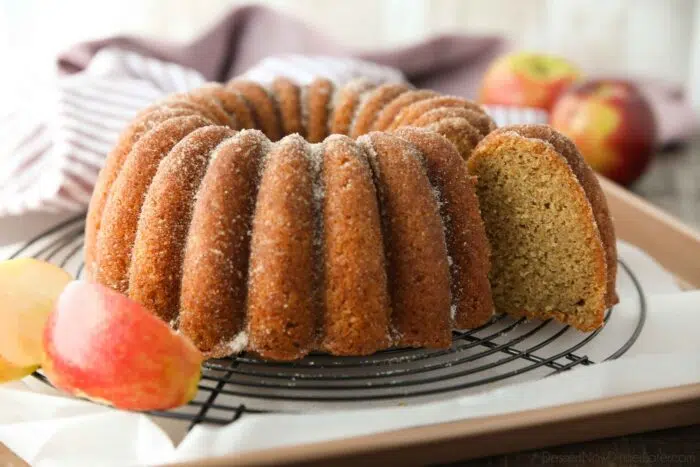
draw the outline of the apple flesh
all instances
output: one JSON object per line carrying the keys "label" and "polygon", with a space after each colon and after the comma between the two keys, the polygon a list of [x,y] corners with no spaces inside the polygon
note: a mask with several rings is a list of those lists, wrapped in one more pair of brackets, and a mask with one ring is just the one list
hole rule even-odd
{"label": "apple flesh", "polygon": [[48,319],[44,335],[45,357],[43,363],[43,372],[55,386],[71,394],[128,410],[161,410],[177,407],[190,401],[197,393],[202,355],[192,342],[180,335],[140,304],[102,285],[76,280],[67,286]]}
{"label": "apple flesh", "polygon": [[657,130],[653,113],[649,104],[633,83],[623,80],[606,79],[589,81],[573,87],[558,100],[550,117],[552,126],[570,138],[577,146],[586,161],[595,171],[623,185],[630,185],[643,174],[654,156]]}
{"label": "apple flesh", "polygon": [[19,367],[0,357],[0,383],[3,383],[24,378],[34,372],[38,367],[38,365],[31,366],[25,367]]}
{"label": "apple flesh", "polygon": [[58,297],[72,278],[67,272],[52,264],[29,258],[22,258],[0,262],[0,359],[0,368],[16,367],[21,375],[24,368],[35,367],[42,361],[42,340],[44,325]]}
{"label": "apple flesh", "polygon": [[479,96],[480,102],[485,105],[498,105],[539,108],[549,111],[560,94],[580,79],[580,70],[565,59],[552,55],[524,52],[520,52],[503,56],[496,59],[490,66],[483,78]]}

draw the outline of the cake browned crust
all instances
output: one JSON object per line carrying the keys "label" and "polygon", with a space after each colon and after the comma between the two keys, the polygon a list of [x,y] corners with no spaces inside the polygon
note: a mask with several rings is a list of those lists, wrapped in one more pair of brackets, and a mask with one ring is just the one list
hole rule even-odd
{"label": "cake browned crust", "polygon": [[255,128],[255,121],[252,112],[245,99],[239,92],[232,89],[228,89],[222,85],[217,83],[210,83],[192,92],[195,94],[199,94],[206,97],[217,99],[222,108],[229,114],[234,121],[236,130]]}
{"label": "cake browned crust", "polygon": [[419,155],[413,146],[401,138],[383,132],[374,132],[358,139],[368,152],[376,179],[380,198],[384,213],[385,241],[392,307],[392,324],[397,334],[399,345],[417,347],[448,347],[451,342],[450,307],[451,303],[449,270],[443,225],[440,217],[438,205]]}
{"label": "cake browned crust", "polygon": [[209,162],[210,154],[219,143],[235,134],[231,128],[211,125],[194,130],[178,142],[161,162],[158,170],[146,194],[134,239],[129,274],[129,296],[142,304],[166,322],[174,321],[179,313],[179,301],[184,250],[196,194]]}
{"label": "cake browned crust", "polygon": [[464,118],[445,118],[433,123],[427,123],[422,127],[439,134],[447,138],[456,148],[464,160],[468,160],[478,143],[484,138],[479,131]]}
{"label": "cake browned crust", "polygon": [[358,111],[349,135],[354,138],[367,133],[371,131],[376,120],[383,109],[387,105],[402,94],[412,89],[408,85],[401,83],[389,83],[377,87],[369,93],[365,101]]}
{"label": "cake browned crust", "polygon": [[281,118],[283,133],[287,135],[294,134],[299,134],[304,137],[306,134],[302,119],[302,110],[300,99],[300,89],[294,82],[287,78],[280,77],[275,79],[271,85],[271,89],[276,98]]}
{"label": "cake browned crust", "polygon": [[123,293],[127,292],[132,249],[144,200],[161,161],[177,143],[190,133],[198,128],[213,124],[210,120],[196,116],[170,118],[148,132],[136,143],[123,164],[103,210],[101,227],[97,235],[95,251],[97,265],[92,273],[97,281]]}
{"label": "cake browned crust", "polygon": [[368,80],[358,79],[349,83],[338,90],[334,99],[332,116],[330,122],[330,134],[348,134],[358,108],[360,106],[363,95],[375,87]]}
{"label": "cake browned crust", "polygon": [[321,349],[336,355],[367,355],[386,348],[391,344],[389,329],[391,311],[380,222],[379,208],[371,171],[365,152],[348,137],[335,135],[326,139],[322,147],[323,161],[322,178],[324,195],[323,204],[323,221],[324,307],[321,319]]}
{"label": "cake browned crust", "polygon": [[194,91],[191,93],[182,93],[169,96],[165,101],[167,105],[193,109],[198,111],[197,115],[200,115],[210,119],[214,123],[231,127],[236,126],[235,118],[225,111],[219,99],[208,93]]}
{"label": "cake browned crust", "polygon": [[302,115],[306,115],[307,140],[311,143],[317,143],[323,141],[329,134],[329,125],[331,112],[330,107],[334,92],[334,85],[330,80],[323,78],[317,78],[306,87],[305,99],[302,99]]}
{"label": "cake browned crust", "polygon": [[495,128],[495,124],[485,113],[482,107],[471,101],[457,97],[447,96],[439,96],[418,101],[404,107],[397,115],[388,129],[394,129],[403,126],[411,125],[417,119],[427,112],[439,108],[464,108],[487,117],[487,124],[490,130],[486,126],[482,132],[484,135]]}
{"label": "cake browned crust", "polygon": [[[361,79],[338,87],[322,77],[303,87],[281,77],[268,87],[239,79],[225,85],[210,84],[189,93],[175,94],[141,112],[124,131],[101,172],[87,217],[85,253],[88,277],[134,298],[190,339],[208,357],[221,357],[247,350],[269,360],[296,360],[315,350],[336,355],[366,355],[395,346],[446,348],[450,345],[452,328],[472,329],[487,323],[494,310],[540,318],[556,318],[587,331],[601,325],[604,306],[614,303],[614,234],[603,196],[591,172],[568,141],[546,127],[515,127],[494,131],[494,122],[473,102],[399,84],[375,85]],[[512,278],[501,280],[505,274],[541,274],[546,280],[534,291]],[[554,276],[526,258],[560,257]],[[534,240],[523,249],[519,241],[531,234]],[[571,309],[547,308],[546,299]],[[524,220],[530,215],[538,219],[536,228]],[[518,235],[521,223],[527,235]]]}
{"label": "cake browned crust", "polygon": [[270,146],[269,140],[258,130],[245,130],[219,144],[212,154],[211,162],[198,190],[184,252],[179,321],[178,325],[180,332],[189,337],[209,357],[224,357],[236,351],[235,346],[245,345],[245,307],[247,288],[251,228],[257,188],[259,167],[263,156]]}
{"label": "cake browned crust", "polygon": [[286,137],[271,149],[264,166],[255,207],[251,242],[248,301],[249,348],[265,358],[280,360],[293,360],[308,354],[315,345],[315,331],[319,316],[319,304],[315,297],[314,290],[318,280],[314,264],[314,213],[313,190],[314,169],[308,147],[303,138],[296,135]]}
{"label": "cake browned crust", "polygon": [[427,128],[448,138],[457,148],[464,160],[468,159],[472,151],[481,139],[496,128],[494,121],[489,117],[479,105],[462,98],[446,96],[439,96],[421,100],[404,107],[397,115],[389,127],[390,130],[406,126],[413,126]]}
{"label": "cake browned crust", "polygon": [[455,326],[462,329],[475,328],[488,322],[493,315],[494,307],[488,277],[490,269],[490,249],[475,190],[475,182],[469,174],[460,155],[447,139],[438,134],[424,129],[407,127],[396,130],[395,134],[417,147],[424,160],[428,177],[439,194],[441,202],[441,212],[445,225],[445,236],[450,257],[452,302],[454,309],[453,321]]}
{"label": "cake browned crust", "polygon": [[169,119],[193,114],[191,109],[179,107],[158,106],[141,113],[121,134],[115,147],[109,155],[98,177],[89,206],[85,234],[85,266],[86,272],[90,277],[96,273],[95,269],[97,236],[101,226],[104,208],[113,185],[135,143],[147,132],[155,126]]}
{"label": "cake browned crust", "polygon": [[386,105],[383,108],[378,114],[374,122],[372,130],[381,131],[386,131],[392,126],[399,113],[405,108],[414,103],[433,98],[440,95],[438,93],[430,90],[412,90],[401,94]]}
{"label": "cake browned crust", "polygon": [[462,107],[437,107],[424,113],[410,123],[411,126],[424,127],[430,124],[439,122],[444,119],[453,118],[461,118],[467,120],[477,131],[481,139],[496,128],[494,121],[486,114],[477,112],[473,110]]}
{"label": "cake browned crust", "polygon": [[251,81],[235,79],[228,83],[227,87],[240,93],[246,100],[252,112],[256,124],[256,128],[260,129],[267,137],[273,141],[277,141],[283,136],[282,127],[276,103],[270,92],[261,85]]}

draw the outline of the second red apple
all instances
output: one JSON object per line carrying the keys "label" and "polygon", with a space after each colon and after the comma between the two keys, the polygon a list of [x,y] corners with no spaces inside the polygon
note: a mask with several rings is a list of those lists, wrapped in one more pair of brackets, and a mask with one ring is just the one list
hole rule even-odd
{"label": "second red apple", "polygon": [[538,53],[519,52],[500,57],[493,62],[483,78],[479,98],[481,103],[485,105],[497,105],[538,108],[546,110],[550,110],[558,96],[579,79],[580,75],[579,69],[565,59],[556,56]]}
{"label": "second red apple", "polygon": [[590,166],[599,173],[623,185],[629,185],[640,177],[648,166],[655,152],[655,143],[657,130],[653,113],[650,105],[634,84],[624,80],[603,79],[589,81],[573,87],[556,103],[551,115],[551,125],[572,139]]}

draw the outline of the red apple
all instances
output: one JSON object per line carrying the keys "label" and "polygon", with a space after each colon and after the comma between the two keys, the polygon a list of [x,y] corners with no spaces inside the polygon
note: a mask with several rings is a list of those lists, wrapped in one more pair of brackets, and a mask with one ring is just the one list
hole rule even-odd
{"label": "red apple", "polygon": [[551,115],[551,125],[572,139],[590,166],[599,173],[623,185],[628,185],[635,181],[646,169],[654,155],[657,129],[653,113],[649,104],[633,83],[623,80],[604,79],[589,81],[573,87],[557,101]]}
{"label": "red apple", "polygon": [[72,394],[128,410],[157,410],[177,407],[190,401],[197,393],[202,355],[186,337],[177,334],[166,324],[140,304],[112,290],[98,284],[76,281],[67,286],[48,319],[44,335],[45,356],[42,370],[55,386]]}
{"label": "red apple", "polygon": [[485,105],[501,105],[521,107],[531,107],[550,110],[558,96],[579,79],[581,74],[578,68],[565,59],[556,56],[537,53],[522,52],[501,56],[491,64],[483,79],[479,97],[480,102]]}

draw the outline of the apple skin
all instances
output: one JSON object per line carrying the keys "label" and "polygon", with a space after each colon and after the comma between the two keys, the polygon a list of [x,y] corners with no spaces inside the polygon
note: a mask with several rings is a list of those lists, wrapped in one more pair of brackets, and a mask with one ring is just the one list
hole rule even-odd
{"label": "apple skin", "polygon": [[480,104],[539,108],[549,111],[560,94],[580,79],[581,75],[579,69],[563,58],[545,54],[525,52],[519,52],[499,57],[492,63],[483,78],[479,96]]}
{"label": "apple skin", "polygon": [[53,311],[49,316],[44,334],[44,349],[43,372],[56,387],[74,395],[128,410],[164,410],[185,404],[196,395],[203,356],[190,340],[176,333],[166,324],[140,304],[102,285],[86,282],[76,281],[69,284],[59,298]]}
{"label": "apple skin", "polygon": [[550,124],[557,130],[569,137],[577,146],[587,163],[597,172],[622,185],[630,185],[644,173],[654,156],[657,131],[657,127],[652,109],[647,101],[634,84],[626,80],[610,79],[600,79],[585,82],[571,88],[556,103],[550,117]]}

